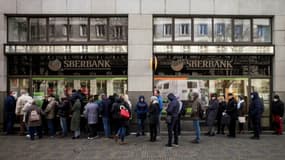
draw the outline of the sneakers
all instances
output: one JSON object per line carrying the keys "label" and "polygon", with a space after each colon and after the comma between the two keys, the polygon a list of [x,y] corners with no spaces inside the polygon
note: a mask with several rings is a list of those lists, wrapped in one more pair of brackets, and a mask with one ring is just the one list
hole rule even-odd
{"label": "sneakers", "polygon": [[91,137],[86,138],[89,140],[93,140],[95,138]]}
{"label": "sneakers", "polygon": [[173,147],[179,147],[179,145],[177,144],[173,144]]}

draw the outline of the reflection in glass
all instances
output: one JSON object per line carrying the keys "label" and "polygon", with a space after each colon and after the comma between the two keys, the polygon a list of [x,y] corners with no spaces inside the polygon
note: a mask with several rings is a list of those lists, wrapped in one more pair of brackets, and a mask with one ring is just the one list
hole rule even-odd
{"label": "reflection in glass", "polygon": [[110,21],[109,35],[110,41],[127,41],[127,33],[128,27],[127,29],[128,23],[128,19],[126,18],[116,17],[118,18],[111,18],[109,19]]}
{"label": "reflection in glass", "polygon": [[49,41],[67,41],[68,24],[67,19],[68,18],[58,17],[53,17],[49,18]]}
{"label": "reflection in glass", "polygon": [[155,18],[154,21],[154,27],[153,25],[154,29],[153,31],[154,33],[154,41],[172,41],[172,18]]}
{"label": "reflection in glass", "polygon": [[194,41],[197,42],[211,42],[212,40],[212,19],[208,18],[195,18],[194,21]]}
{"label": "reflection in glass", "polygon": [[87,34],[88,26],[88,19],[86,18],[77,17],[75,18],[71,18],[69,19],[70,27],[70,31],[69,40],[72,41],[87,41],[87,36],[88,32]]}
{"label": "reflection in glass", "polygon": [[234,22],[234,41],[237,42],[249,42],[251,39],[251,33],[250,20],[248,19],[235,19]]}
{"label": "reflection in glass", "polygon": [[191,40],[191,19],[181,18],[176,18],[175,21],[175,41],[180,41]]}
{"label": "reflection in glass", "polygon": [[29,26],[30,28],[29,33],[31,42],[32,41],[46,41],[47,37],[46,36],[46,30],[47,26],[46,28],[47,23],[46,22],[46,18],[31,18],[30,21],[30,26]]}
{"label": "reflection in glass", "polygon": [[231,19],[225,19],[217,18],[215,19],[214,20],[214,42],[231,42],[232,40],[232,36],[231,38],[232,32],[232,30]]}
{"label": "reflection in glass", "polygon": [[107,19],[105,18],[91,18],[90,21],[90,40],[93,41],[102,41],[100,40],[106,41],[107,39]]}
{"label": "reflection in glass", "polygon": [[8,18],[8,41],[13,42],[23,42],[27,41],[27,35],[28,25],[27,18],[17,17],[10,17],[12,18]]}
{"label": "reflection in glass", "polygon": [[271,26],[270,19],[254,19],[253,22],[253,36],[254,36],[253,38],[254,42],[271,42]]}

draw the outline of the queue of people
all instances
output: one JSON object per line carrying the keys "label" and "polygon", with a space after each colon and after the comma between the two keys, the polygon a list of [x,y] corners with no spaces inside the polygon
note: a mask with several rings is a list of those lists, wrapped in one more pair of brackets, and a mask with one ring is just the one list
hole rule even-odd
{"label": "queue of people", "polygon": [[[31,140],[35,140],[35,135],[42,139],[44,133],[51,138],[58,136],[63,138],[68,136],[69,131],[73,132],[72,139],[79,139],[81,135],[81,131],[86,129],[82,125],[87,127],[88,139],[98,138],[98,131],[101,121],[103,128],[105,138],[113,138],[118,144],[127,144],[125,138],[129,133],[130,127],[130,121],[133,117],[132,112],[134,110],[137,121],[137,131],[136,136],[145,136],[145,123],[148,119],[150,137],[149,141],[153,142],[157,140],[160,132],[160,124],[163,107],[163,102],[159,90],[154,90],[154,96],[151,96],[149,102],[146,101],[144,96],[139,96],[137,103],[132,109],[132,105],[127,95],[115,95],[108,97],[105,95],[97,95],[88,97],[88,101],[84,104],[83,97],[79,92],[74,90],[70,97],[62,97],[57,101],[53,96],[45,97],[41,107],[37,106],[35,101],[23,90],[20,97],[16,100],[10,91],[5,101],[6,125],[6,134],[13,134],[13,126],[17,118],[20,125],[20,135],[24,135],[24,130],[28,131],[28,136]],[[217,96],[217,94],[213,93],[206,109],[201,103],[198,93],[195,92],[188,95],[192,106],[190,116],[193,121],[193,127],[195,131],[195,137],[191,142],[197,144],[201,141],[201,136],[200,121],[205,118],[208,129],[205,136],[215,136],[215,134],[225,134],[225,127],[227,127],[229,132],[228,137],[232,138],[236,138],[236,125],[238,122],[238,134],[244,133],[244,125],[246,121],[245,112],[246,105],[245,97],[239,95],[237,102],[232,93],[227,94],[228,99],[227,103],[224,96]],[[179,136],[181,133],[181,126],[180,124],[181,118],[186,112],[185,104],[174,94],[170,93],[167,97],[168,101],[168,105],[165,109],[167,115],[165,119],[168,133],[167,147],[178,146],[179,142]],[[249,106],[249,110],[248,115],[252,125],[253,133],[252,139],[260,139],[261,125],[261,119],[264,108],[263,104],[257,92],[250,93],[251,100]],[[278,95],[275,95],[273,100],[271,113],[275,131],[274,134],[282,135],[283,125],[284,104],[280,99]],[[55,134],[58,129],[60,125],[60,134]]]}

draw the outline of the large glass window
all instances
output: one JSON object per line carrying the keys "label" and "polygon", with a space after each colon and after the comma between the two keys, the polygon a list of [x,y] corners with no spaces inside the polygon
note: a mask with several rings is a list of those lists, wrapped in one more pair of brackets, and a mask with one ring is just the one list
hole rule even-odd
{"label": "large glass window", "polygon": [[21,90],[24,90],[28,92],[30,88],[29,85],[29,79],[27,78],[9,78],[9,90],[12,91],[13,91],[14,96],[17,97],[21,96]]}
{"label": "large glass window", "polygon": [[30,29],[29,33],[30,37],[29,36],[31,42],[32,41],[46,41],[47,37],[46,35],[46,31],[47,27],[46,28],[47,23],[46,22],[46,18],[30,18],[30,22],[29,20],[30,26],[29,24]]}
{"label": "large glass window", "polygon": [[253,19],[253,32],[254,36],[253,38],[254,42],[271,42],[271,26],[270,19]]}
{"label": "large glass window", "polygon": [[197,42],[211,42],[212,40],[212,19],[208,18],[198,18],[194,19],[194,41]]}
{"label": "large glass window", "polygon": [[67,41],[68,27],[68,19],[64,17],[53,17],[49,18],[49,41],[53,41],[51,42],[58,41]]}
{"label": "large glass window", "polygon": [[231,42],[232,40],[232,28],[231,21],[232,23],[231,19],[227,19],[215,18],[214,21],[214,42]]}
{"label": "large glass window", "polygon": [[127,41],[128,23],[128,19],[126,18],[120,18],[116,17],[118,18],[111,18],[109,19],[110,21],[109,35],[110,41]]}
{"label": "large glass window", "polygon": [[90,40],[93,41],[107,41],[107,18],[91,18],[90,21]]}
{"label": "large glass window", "polygon": [[154,21],[154,41],[172,41],[172,18],[155,18]]}
{"label": "large glass window", "polygon": [[175,21],[175,41],[184,41],[191,40],[191,19],[187,18],[176,18]]}
{"label": "large glass window", "polygon": [[234,22],[234,41],[237,42],[247,42],[251,41],[251,28],[250,19],[235,19]]}
{"label": "large glass window", "polygon": [[23,17],[12,17],[8,18],[8,41],[13,42],[26,42],[27,40],[27,35],[28,25],[27,18]]}
{"label": "large glass window", "polygon": [[88,33],[87,34],[88,28],[88,20],[87,18],[77,17],[73,17],[75,18],[71,18],[69,19],[70,27],[70,31],[69,40],[72,41],[87,41],[87,37]]}

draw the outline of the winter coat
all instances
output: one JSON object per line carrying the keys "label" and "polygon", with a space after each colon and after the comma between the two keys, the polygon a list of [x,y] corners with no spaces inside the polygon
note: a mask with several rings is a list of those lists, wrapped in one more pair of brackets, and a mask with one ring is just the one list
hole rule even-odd
{"label": "winter coat", "polygon": [[[136,107],[135,111],[137,114],[137,118],[140,119],[146,119],[147,114],[148,110],[148,106],[146,102],[145,103],[145,99],[144,96],[140,96],[136,105]],[[140,100],[143,99],[143,101]]]}
{"label": "winter coat", "polygon": [[234,98],[230,98],[232,99],[229,99],[228,106],[227,104],[226,112],[231,118],[232,119],[237,119],[238,115],[237,110],[237,103]]}
{"label": "winter coat", "polygon": [[217,120],[221,120],[221,119],[223,115],[222,115],[225,110],[226,110],[227,106],[226,102],[224,101],[220,102],[219,101],[219,106],[217,116]]}
{"label": "winter coat", "polygon": [[74,131],[79,130],[80,128],[80,116],[81,116],[80,112],[81,108],[81,104],[80,99],[77,99],[73,105],[71,110],[72,112],[71,126],[71,130]]}
{"label": "winter coat", "polygon": [[16,109],[15,111],[16,115],[24,115],[23,109],[25,104],[29,101],[32,101],[33,99],[33,98],[27,95],[21,95],[17,100],[16,105]]}
{"label": "winter coat", "polygon": [[159,106],[159,102],[158,101],[154,101],[150,103],[148,111],[149,111],[148,113],[149,123],[152,124],[157,124],[159,120],[159,112],[160,114],[159,110],[160,110]]}
{"label": "winter coat", "polygon": [[98,122],[98,116],[99,106],[98,104],[93,102],[90,102],[86,104],[84,114],[87,119],[89,125],[90,124],[97,124]]}
{"label": "winter coat", "polygon": [[196,97],[191,106],[192,106],[191,117],[193,120],[199,120],[200,119],[199,114],[199,110],[202,109],[201,104],[198,97]]}
{"label": "winter coat", "polygon": [[171,92],[170,94],[167,95],[169,96],[167,96],[170,102],[168,105],[167,110],[166,108],[167,115],[171,116],[173,118],[177,118],[179,113],[179,103],[176,98]]}
{"label": "winter coat", "polygon": [[55,111],[57,104],[58,103],[54,100],[53,100],[51,101],[50,101],[46,108],[44,112],[45,112],[46,118],[47,119],[54,119],[55,117]]}
{"label": "winter coat", "polygon": [[64,118],[68,117],[70,111],[71,105],[69,101],[68,100],[64,100],[63,102],[58,105],[58,115],[61,117],[66,117]]}
{"label": "winter coat", "polygon": [[109,118],[110,114],[111,106],[110,108],[111,101],[108,99],[106,98],[102,100],[102,105],[100,109],[100,114],[105,118]]}
{"label": "winter coat", "polygon": [[[125,127],[129,125],[129,119],[126,119],[120,116],[119,121],[120,121],[120,125],[121,127]],[[123,102],[118,106],[120,107],[121,105],[125,106],[125,107],[128,111],[130,114],[130,118],[132,115],[131,114],[131,110],[127,102]],[[119,110],[120,113],[120,108]],[[119,112],[118,114],[120,114]]]}
{"label": "winter coat", "polygon": [[[41,126],[41,111],[39,107],[35,105],[30,105],[32,106],[28,107],[26,114],[26,117],[25,117],[27,125],[30,127],[36,127]],[[39,120],[37,121],[30,121],[30,115],[33,110],[36,110],[39,116]]]}
{"label": "winter coat", "polygon": [[245,114],[245,109],[246,105],[245,107],[245,102],[241,102],[240,105],[240,107],[238,109],[238,116],[243,117]]}
{"label": "winter coat", "polygon": [[16,101],[14,97],[9,95],[5,100],[5,109],[4,109],[6,113],[15,113],[16,105]]}
{"label": "winter coat", "polygon": [[119,98],[115,98],[115,101],[112,105],[111,111],[112,117],[112,119],[117,120],[120,118],[119,112],[120,110],[120,104],[122,103],[120,99]]}
{"label": "winter coat", "polygon": [[219,103],[217,99],[213,100],[210,100],[208,110],[207,121],[207,125],[209,126],[213,126],[217,116],[219,105]]}
{"label": "winter coat", "polygon": [[263,104],[262,103],[257,92],[254,92],[250,94],[253,95],[253,99],[252,97],[249,109],[249,113],[250,117],[254,119],[257,118],[257,119],[261,118],[262,114],[264,110]]}
{"label": "winter coat", "polygon": [[280,100],[279,100],[275,102],[273,100],[272,104],[272,108],[271,113],[274,115],[280,115],[278,116],[283,117],[284,113],[284,103]]}
{"label": "winter coat", "polygon": [[161,113],[163,109],[163,98],[161,96],[157,96],[157,97],[159,104],[159,112]]}

